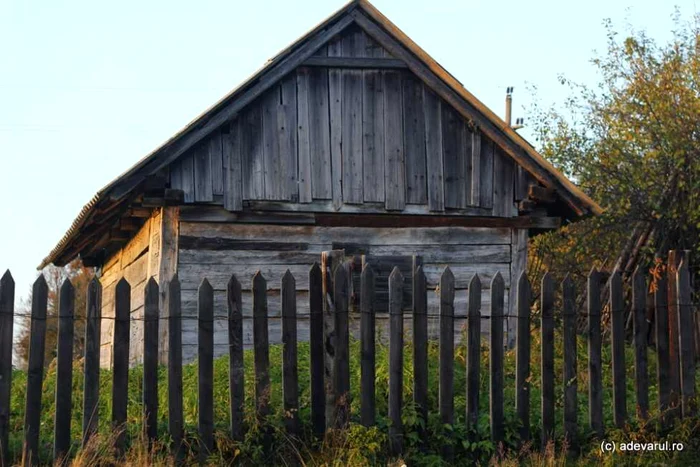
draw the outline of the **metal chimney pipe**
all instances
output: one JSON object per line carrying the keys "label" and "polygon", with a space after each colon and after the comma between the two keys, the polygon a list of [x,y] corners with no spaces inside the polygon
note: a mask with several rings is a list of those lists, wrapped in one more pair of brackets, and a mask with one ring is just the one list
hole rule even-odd
{"label": "metal chimney pipe", "polygon": [[512,102],[512,97],[513,87],[507,87],[506,103],[505,116],[505,120],[508,127],[511,127]]}

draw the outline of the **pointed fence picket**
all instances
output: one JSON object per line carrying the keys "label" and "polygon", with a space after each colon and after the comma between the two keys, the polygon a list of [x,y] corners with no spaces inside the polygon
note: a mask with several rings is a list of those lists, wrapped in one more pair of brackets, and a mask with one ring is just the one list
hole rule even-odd
{"label": "pointed fence picket", "polygon": [[[348,267],[334,268],[333,293],[334,356],[331,382],[335,402],[334,419],[326,419],[323,270],[317,263],[309,271],[310,395],[300,394],[297,343],[297,301],[295,277],[288,270],[282,278],[281,295],[284,424],[289,435],[299,437],[304,431],[299,407],[310,406],[311,432],[321,437],[328,427],[344,428],[354,420],[368,427],[377,424],[377,416],[387,417],[389,448],[398,456],[406,449],[402,421],[406,374],[412,374],[413,402],[425,427],[430,409],[437,412],[442,425],[454,425],[454,390],[465,391],[467,436],[474,442],[479,414],[482,334],[481,322],[490,319],[489,399],[491,439],[497,444],[504,440],[504,406],[513,402],[520,422],[519,436],[523,443],[531,438],[531,326],[538,323],[541,336],[541,440],[544,446],[555,437],[555,400],[563,400],[563,433],[570,446],[580,437],[576,343],[578,337],[585,338],[588,345],[588,425],[599,438],[604,435],[602,400],[603,372],[611,371],[614,425],[620,428],[628,422],[625,373],[624,296],[622,275],[617,271],[609,276],[612,369],[602,368],[601,273],[593,269],[588,276],[586,294],[588,327],[586,335],[576,336],[576,297],[573,282],[567,275],[561,286],[561,310],[557,304],[554,278],[548,272],[542,279],[539,292],[540,317],[531,315],[531,286],[524,272],[514,283],[516,301],[512,311],[517,321],[514,401],[506,401],[504,386],[504,319],[510,315],[504,305],[504,278],[497,273],[490,283],[490,314],[482,313],[481,279],[475,274],[469,283],[466,316],[466,379],[464,388],[455,388],[455,299],[454,274],[446,267],[439,281],[439,325],[438,400],[433,408],[428,397],[428,323],[426,278],[420,265],[414,267],[411,280],[413,300],[410,305],[413,353],[412,372],[404,372],[404,278],[397,266],[388,277],[389,315],[389,367],[388,414],[377,414],[376,395],[375,275],[370,263],[364,264],[360,279],[360,397],[357,421],[351,412],[350,357],[351,281],[347,279]],[[56,401],[52,457],[57,461],[75,452],[74,443],[85,445],[98,430],[100,324],[103,319],[114,319],[111,419],[118,451],[126,447],[130,332],[131,286],[123,278],[115,287],[114,318],[101,317],[102,292],[99,280],[90,281],[87,292],[82,429],[82,440],[71,439],[73,338],[75,291],[69,280],[63,283],[59,294]],[[664,428],[677,416],[689,417],[695,415],[695,322],[690,274],[686,258],[676,265],[673,282],[664,275],[654,278],[653,289],[639,270],[631,276],[636,418],[641,421],[650,416],[646,305],[648,287],[652,290],[656,347],[658,398],[655,402]],[[216,313],[211,283],[204,277],[198,290],[198,449],[203,457],[214,451],[214,320],[223,319],[228,325],[229,364],[230,438],[241,441],[245,434],[244,412],[245,398],[243,332],[244,308],[253,308],[254,406],[259,422],[271,415],[267,280],[258,272],[252,277],[252,303],[242,302],[240,279],[232,275],[227,286],[227,313]],[[185,459],[182,381],[182,319],[181,294],[178,276],[163,284],[166,299],[159,305],[159,284],[151,277],[144,290],[143,338],[143,432],[151,442],[164,434],[158,432],[158,327],[168,326],[168,432],[177,461]],[[39,433],[45,348],[48,286],[42,276],[33,285],[27,384],[22,455],[24,465],[37,465],[41,459]],[[12,350],[11,341],[14,312],[14,282],[8,270],[0,280],[0,467],[13,463],[8,447]],[[555,324],[561,319],[564,373],[558,378],[554,369]],[[674,406],[671,349],[679,353],[678,407]],[[442,455],[452,457],[457,440],[446,429]],[[419,437],[424,446],[425,428],[420,428]],[[670,332],[670,323],[677,322],[678,332]]]}

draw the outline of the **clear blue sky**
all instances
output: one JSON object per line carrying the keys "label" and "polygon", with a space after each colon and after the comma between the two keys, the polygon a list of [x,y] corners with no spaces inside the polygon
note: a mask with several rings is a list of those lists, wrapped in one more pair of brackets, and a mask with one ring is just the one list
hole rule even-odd
{"label": "clear blue sky", "polygon": [[[340,1],[317,0],[233,2],[137,1],[104,2],[0,0],[0,274],[10,267],[18,285],[18,299],[25,294],[36,275],[35,267],[59,240],[81,208],[95,192],[156,147],[260,67],[264,62],[344,4]],[[634,2],[630,0],[589,0],[584,2],[404,0],[375,0],[375,5],[487,105],[502,116],[506,86],[515,86],[514,117],[525,116],[529,98],[525,83],[535,84],[544,103],[562,102],[568,91],[556,82],[557,75],[592,84],[597,78],[589,62],[595,50],[605,50],[604,18],[611,18],[621,31],[627,22],[663,42],[671,36],[673,5],[677,4],[687,20],[698,10],[694,0]]]}

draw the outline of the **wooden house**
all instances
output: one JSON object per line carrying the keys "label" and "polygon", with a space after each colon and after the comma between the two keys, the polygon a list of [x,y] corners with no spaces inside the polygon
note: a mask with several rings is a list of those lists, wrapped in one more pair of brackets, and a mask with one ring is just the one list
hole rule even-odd
{"label": "wooden house", "polygon": [[[352,1],[269,61],[260,71],[95,195],[40,267],[50,264],[64,265],[79,255],[86,265],[97,267],[103,284],[103,316],[112,316],[116,280],[125,276],[132,286],[132,316],[142,315],[145,280],[153,275],[162,287],[177,272],[182,285],[183,314],[195,317],[198,283],[206,276],[214,287],[218,314],[226,314],[225,289],[231,274],[236,274],[244,288],[243,301],[250,305],[250,278],[259,269],[268,282],[271,342],[279,339],[279,292],[281,275],[289,268],[298,286],[299,336],[308,336],[308,268],[326,252],[341,251],[357,265],[370,261],[382,279],[392,265],[400,265],[408,282],[413,265],[423,264],[430,288],[435,288],[443,268],[449,265],[457,280],[456,315],[465,315],[467,282],[478,272],[486,289],[483,313],[488,314],[488,283],[497,271],[504,276],[507,289],[526,265],[528,235],[602,211],[600,207],[537,153],[535,149],[367,1]],[[183,327],[184,359],[192,359],[196,353],[196,320],[185,320]],[[105,319],[102,328],[102,362],[110,362],[112,322]],[[226,321],[215,322],[217,354],[227,347]],[[138,343],[143,329],[137,321],[132,324],[132,342]],[[437,295],[430,293],[429,310],[437,312]],[[251,343],[250,322],[244,324],[246,343]],[[168,326],[161,326],[164,343]],[[140,346],[132,345],[135,360]],[[512,293],[505,304],[513,304]]]}

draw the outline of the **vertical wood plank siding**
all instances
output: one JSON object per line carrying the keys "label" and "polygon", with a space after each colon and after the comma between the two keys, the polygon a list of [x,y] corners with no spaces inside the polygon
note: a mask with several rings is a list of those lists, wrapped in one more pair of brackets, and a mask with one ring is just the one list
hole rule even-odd
{"label": "vertical wood plank siding", "polygon": [[237,121],[232,123],[227,130],[222,132],[222,154],[224,194],[224,208],[230,211],[241,211],[243,198],[241,172],[241,150],[240,143],[241,139],[239,122]]}
{"label": "vertical wood plank siding", "polygon": [[299,203],[307,203],[311,202],[313,198],[312,191],[312,180],[310,134],[309,124],[311,113],[309,109],[310,78],[311,68],[301,67],[297,71],[296,81],[297,91],[297,120],[298,164]]}
{"label": "vertical wood plank siding", "polygon": [[385,91],[381,71],[375,70],[364,70],[363,75],[363,158],[364,184],[364,202],[384,202],[385,183],[384,160],[384,140],[385,134],[384,121],[385,104],[384,95]]}
{"label": "vertical wood plank siding", "polygon": [[404,74],[402,78],[403,126],[406,176],[406,203],[415,204],[427,204],[426,150],[426,137],[425,116],[423,98],[423,87],[419,80],[408,74]]}
{"label": "vertical wood plank siding", "polygon": [[[442,213],[445,208],[466,210],[464,215],[476,215],[467,208],[483,208],[477,215],[511,217],[516,215],[515,202],[523,197],[532,179],[487,137],[433,92],[413,73],[405,69],[371,69],[307,66],[302,65],[270,88],[240,112],[232,122],[215,131],[173,163],[170,170],[170,187],[184,190],[186,203],[204,202],[222,205],[229,211],[241,211],[245,201],[264,200],[306,204],[318,201],[332,200],[327,209],[342,212],[345,206],[384,202],[386,211],[403,211],[407,204],[425,206],[428,212]],[[392,57],[389,53],[359,29],[351,27],[319,50],[317,56],[363,58]]]}

